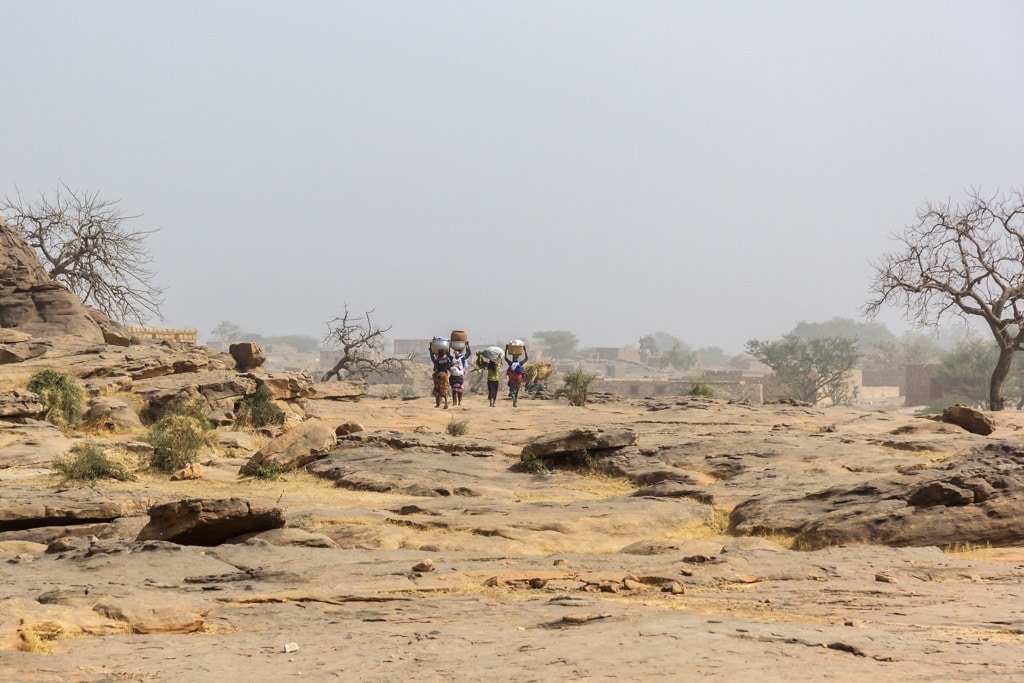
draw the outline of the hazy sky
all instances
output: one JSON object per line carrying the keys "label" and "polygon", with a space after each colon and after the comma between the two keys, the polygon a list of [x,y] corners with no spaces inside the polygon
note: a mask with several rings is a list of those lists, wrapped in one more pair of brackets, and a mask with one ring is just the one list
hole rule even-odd
{"label": "hazy sky", "polygon": [[[164,326],[197,327],[203,340],[222,319],[263,334],[322,334],[346,302],[357,312],[371,307],[397,338],[427,338],[457,328],[486,343],[554,328],[574,331],[587,346],[633,345],[642,334],[664,330],[692,344],[739,351],[748,338],[774,339],[800,323],[859,316],[876,261],[926,200],[960,199],[971,186],[992,190],[1024,185],[1024,4],[1017,2],[393,2],[1,2],[0,192],[33,196],[62,182],[121,200],[124,210],[145,213],[135,226],[161,228],[150,240],[160,284],[167,286]],[[894,309],[881,319],[897,334],[905,329]]]}

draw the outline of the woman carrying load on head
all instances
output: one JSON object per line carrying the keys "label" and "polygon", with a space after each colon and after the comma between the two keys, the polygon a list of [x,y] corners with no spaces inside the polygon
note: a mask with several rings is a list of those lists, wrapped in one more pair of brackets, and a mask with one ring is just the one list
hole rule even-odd
{"label": "woman carrying load on head", "polygon": [[519,389],[522,385],[524,377],[524,365],[528,360],[528,353],[524,343],[522,360],[520,360],[518,354],[510,358],[506,346],[505,359],[509,367],[506,372],[508,380],[509,394],[513,401],[513,407],[517,407]]}
{"label": "woman carrying load on head", "polygon": [[489,358],[479,351],[476,355],[476,369],[487,371],[487,382],[489,406],[495,408],[500,382],[500,364],[496,361],[500,360],[500,356],[496,354],[493,359]]}
{"label": "woman carrying load on head", "polygon": [[455,361],[453,357],[447,352],[440,354],[436,354],[431,346],[429,349],[430,358],[433,364],[433,392],[435,399],[435,407],[440,407],[441,400],[444,399],[444,408],[448,409],[449,372]]}
{"label": "woman carrying load on head", "polygon": [[457,406],[461,405],[464,387],[465,375],[468,368],[468,358],[471,351],[468,344],[464,350],[455,354],[453,358],[453,362],[449,371],[449,381],[451,389],[452,399],[453,406]]}

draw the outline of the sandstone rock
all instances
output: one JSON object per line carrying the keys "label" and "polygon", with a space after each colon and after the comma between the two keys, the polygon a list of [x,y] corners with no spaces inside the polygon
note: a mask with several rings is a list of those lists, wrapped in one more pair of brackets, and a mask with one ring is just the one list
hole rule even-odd
{"label": "sandstone rock", "polygon": [[120,433],[137,431],[143,429],[143,424],[134,409],[123,399],[115,397],[99,397],[89,400],[81,422],[85,428],[99,431]]}
{"label": "sandstone rock", "polygon": [[254,454],[240,470],[241,475],[253,475],[259,466],[275,465],[279,471],[288,471],[305,465],[324,456],[335,446],[337,441],[333,429],[327,424],[317,419],[310,419],[271,441]]}
{"label": "sandstone rock", "polygon": [[54,458],[67,452],[73,444],[58,428],[49,422],[28,418],[18,418],[18,422],[0,419],[0,469],[15,467],[50,467]]}
{"label": "sandstone rock", "polygon": [[523,449],[522,459],[538,458],[550,465],[562,463],[583,456],[594,458],[601,457],[621,448],[637,444],[637,433],[629,429],[619,429],[607,431],[599,428],[580,428],[538,437],[530,441]]}
{"label": "sandstone rock", "polygon": [[96,323],[102,332],[105,344],[116,346],[126,347],[131,345],[133,337],[132,333],[123,325],[113,320],[100,310],[88,305],[86,308],[90,318]]}
{"label": "sandstone rock", "polygon": [[193,498],[154,506],[149,509],[150,521],[139,533],[137,540],[160,540],[186,545],[215,546],[242,534],[264,531],[285,526],[282,510],[254,504],[238,498],[222,499],[201,499]]}
{"label": "sandstone rock", "polygon": [[23,390],[16,390],[9,392],[0,392],[0,417],[4,418],[31,417],[35,418],[40,416],[44,409],[37,394]]}
{"label": "sandstone rock", "polygon": [[229,350],[230,354],[234,359],[237,365],[237,369],[242,372],[246,372],[259,367],[266,361],[266,357],[263,351],[256,344],[249,342],[230,344]]}
{"label": "sandstone rock", "polygon": [[339,437],[365,431],[363,426],[360,422],[349,421],[337,426],[335,430],[335,435]]}
{"label": "sandstone rock", "polygon": [[957,404],[944,410],[942,414],[942,420],[947,423],[956,424],[971,433],[986,436],[991,434],[995,428],[993,420],[979,411]]}
{"label": "sandstone rock", "polygon": [[366,394],[367,386],[365,382],[341,381],[335,382],[320,382],[313,384],[316,399],[340,401],[357,401]]}
{"label": "sandstone rock", "polygon": [[341,547],[327,535],[319,533],[312,533],[298,528],[280,528],[253,534],[247,534],[231,539],[231,543],[239,543],[251,540],[262,541],[275,546],[287,546],[337,549]]}
{"label": "sandstone rock", "polygon": [[12,329],[6,328],[0,328],[0,344],[15,344],[27,341],[32,339],[32,335],[27,333]]}
{"label": "sandstone rock", "polygon": [[51,348],[51,344],[47,342],[30,342],[28,343],[0,343],[0,365],[19,363],[45,355],[47,351]]}
{"label": "sandstone rock", "polygon": [[293,373],[278,372],[267,374],[258,378],[259,383],[266,386],[270,390],[272,399],[279,400],[291,400],[310,397],[316,394],[313,379],[308,375],[301,373]]}
{"label": "sandstone rock", "polygon": [[202,478],[204,470],[200,464],[196,463],[191,463],[173,473],[170,477],[172,481],[193,480]]}

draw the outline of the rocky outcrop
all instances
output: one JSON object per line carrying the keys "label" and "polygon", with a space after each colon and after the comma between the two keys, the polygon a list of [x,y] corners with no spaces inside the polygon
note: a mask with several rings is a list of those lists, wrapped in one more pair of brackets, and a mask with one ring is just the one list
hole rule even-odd
{"label": "rocky outcrop", "polygon": [[103,333],[77,296],[50,278],[32,249],[16,231],[0,219],[0,328],[8,328],[42,339],[73,337],[90,342],[103,342]]}
{"label": "rocky outcrop", "polygon": [[629,429],[606,430],[598,428],[581,428],[541,436],[532,440],[524,447],[521,457],[522,461],[541,460],[549,467],[567,464],[580,465],[582,459],[588,460],[613,454],[616,450],[637,444],[637,433]]}
{"label": "rocky outcrop", "polygon": [[279,472],[289,471],[305,465],[324,456],[336,445],[337,441],[333,427],[317,419],[311,419],[296,426],[268,443],[253,455],[247,463],[240,468],[239,474],[243,476],[253,475],[261,468],[273,468]]}
{"label": "rocky outcrop", "polygon": [[868,479],[852,486],[837,486],[796,498],[779,499],[770,495],[757,496],[737,506],[731,513],[730,526],[734,532],[743,534],[778,533],[796,535],[806,547],[824,547],[844,543],[868,543],[898,546],[944,546],[967,542],[1000,546],[1024,545],[1024,530],[1019,522],[1024,516],[1024,451],[1013,445],[997,444],[963,458],[957,458],[934,468],[922,469],[899,476]]}
{"label": "rocky outcrop", "polygon": [[150,521],[139,533],[137,540],[160,540],[186,545],[215,546],[237,536],[283,527],[285,523],[282,511],[237,498],[223,499],[197,499],[193,498],[154,506],[149,509]]}
{"label": "rocky outcrop", "polygon": [[143,425],[138,415],[124,399],[114,397],[104,396],[95,398],[90,400],[83,414],[82,423],[84,428],[102,432],[121,433],[131,432],[142,429]]}
{"label": "rocky outcrop", "polygon": [[264,352],[256,344],[249,342],[230,344],[229,351],[230,355],[234,358],[237,364],[237,369],[242,372],[246,372],[261,367],[266,360]]}
{"label": "rocky outcrop", "polygon": [[0,392],[0,418],[39,417],[44,411],[38,395],[30,391],[16,390],[9,392]]}

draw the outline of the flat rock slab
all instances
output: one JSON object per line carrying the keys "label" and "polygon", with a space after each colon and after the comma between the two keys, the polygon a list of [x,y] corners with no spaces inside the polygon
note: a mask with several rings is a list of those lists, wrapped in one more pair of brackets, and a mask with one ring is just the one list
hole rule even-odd
{"label": "flat rock slab", "polygon": [[150,522],[138,533],[137,541],[160,540],[186,545],[215,546],[237,536],[283,527],[285,522],[282,510],[248,502],[239,498],[221,499],[202,499],[192,498],[154,506],[149,509]]}
{"label": "flat rock slab", "polygon": [[635,431],[628,429],[617,429],[607,430],[599,428],[581,428],[544,435],[534,438],[524,447],[523,458],[533,457],[553,461],[584,453],[596,456],[611,450],[636,445],[638,437]]}

